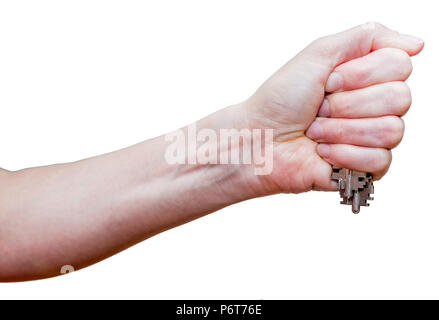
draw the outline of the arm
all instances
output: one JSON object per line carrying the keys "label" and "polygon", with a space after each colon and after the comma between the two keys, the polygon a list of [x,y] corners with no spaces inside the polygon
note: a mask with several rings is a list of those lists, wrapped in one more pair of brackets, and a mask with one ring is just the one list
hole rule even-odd
{"label": "arm", "polygon": [[[76,269],[92,264],[153,235],[231,204],[257,195],[249,167],[232,165],[170,165],[164,160],[165,149],[169,144],[163,135],[122,150],[73,163],[34,168],[0,175],[0,280],[20,280],[59,275],[61,266],[72,265]],[[232,114],[237,120],[241,110],[239,105],[227,108],[197,123],[198,128],[208,125],[221,124],[221,118],[230,119]]]}
{"label": "arm", "polygon": [[[273,129],[272,170],[262,175],[255,175],[255,163],[242,164],[173,164],[164,160],[170,143],[163,135],[119,151],[76,162],[22,170],[14,172],[0,170],[0,281],[29,280],[59,275],[62,265],[71,265],[76,269],[90,265],[158,233],[240,201],[281,192],[297,193],[312,190],[336,190],[330,179],[331,164],[373,173],[375,179],[379,179],[389,167],[391,158],[389,149],[397,145],[402,138],[401,115],[406,112],[410,104],[410,93],[402,82],[410,75],[411,67],[408,57],[422,51],[423,43],[415,38],[400,35],[380,25],[358,27],[317,41],[300,53],[270,78],[245,102],[226,108],[197,122],[197,130],[207,128],[220,135],[222,129]],[[240,148],[240,143],[225,147],[221,144],[210,145],[220,155]],[[354,110],[344,107],[342,102],[357,105]],[[188,135],[188,128],[183,128],[184,136]],[[362,76],[356,77],[360,70]]]}

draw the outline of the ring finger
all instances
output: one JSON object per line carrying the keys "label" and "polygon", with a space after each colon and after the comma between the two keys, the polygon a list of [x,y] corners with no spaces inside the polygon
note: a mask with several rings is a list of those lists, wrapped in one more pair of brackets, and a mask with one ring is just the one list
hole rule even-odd
{"label": "ring finger", "polygon": [[306,135],[311,139],[320,143],[343,144],[355,145],[359,146],[391,149],[398,145],[403,136],[404,130],[404,123],[401,118],[394,116],[387,116],[385,117],[374,118],[354,119],[322,118],[317,118],[306,131]]}
{"label": "ring finger", "polygon": [[388,115],[392,115],[403,116],[408,110],[412,101],[410,89],[404,82],[396,81],[371,86],[366,88],[343,92],[334,93],[327,96],[321,106],[318,115],[322,117],[343,118],[355,118],[376,117]]}

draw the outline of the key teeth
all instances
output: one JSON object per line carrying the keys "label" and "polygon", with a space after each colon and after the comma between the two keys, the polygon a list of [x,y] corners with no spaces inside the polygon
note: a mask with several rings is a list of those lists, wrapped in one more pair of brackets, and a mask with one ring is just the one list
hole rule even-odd
{"label": "key teeth", "polygon": [[339,178],[338,179],[338,190],[343,190],[345,188],[345,184],[343,179]]}
{"label": "key teeth", "polygon": [[[358,192],[359,198],[358,202],[360,207],[363,206],[369,206],[371,205],[367,202],[375,199],[370,195],[374,193],[373,177],[370,173],[366,173],[337,167],[333,167],[333,171],[331,175],[331,179],[338,182],[338,187],[341,199],[340,204],[349,205],[353,205],[353,195]],[[360,210],[355,210],[354,206],[352,206],[352,211],[357,214]]]}

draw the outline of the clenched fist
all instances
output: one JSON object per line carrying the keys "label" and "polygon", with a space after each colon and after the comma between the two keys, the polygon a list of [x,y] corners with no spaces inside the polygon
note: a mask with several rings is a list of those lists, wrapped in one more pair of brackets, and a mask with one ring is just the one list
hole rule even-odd
{"label": "clenched fist", "polygon": [[321,38],[313,42],[265,82],[245,104],[249,126],[253,128],[274,128],[274,157],[273,174],[266,176],[260,176],[259,180],[265,190],[272,192],[301,192],[313,189],[320,190],[335,190],[335,185],[330,179],[331,165],[372,173],[375,180],[380,179],[386,172],[391,162],[391,150],[403,139],[404,123],[401,118],[408,110],[411,104],[411,96],[409,88],[404,82],[413,70],[410,57],[420,52],[423,47],[423,41],[415,37],[400,34],[376,23],[368,23],[337,34]]}

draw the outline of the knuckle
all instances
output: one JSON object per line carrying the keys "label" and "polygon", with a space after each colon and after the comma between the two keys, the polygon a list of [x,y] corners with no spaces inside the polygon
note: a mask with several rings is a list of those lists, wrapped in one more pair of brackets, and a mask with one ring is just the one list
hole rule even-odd
{"label": "knuckle", "polygon": [[393,148],[397,146],[403,138],[404,130],[404,121],[400,118],[396,116],[390,116],[385,118],[387,119],[382,123],[383,127],[380,131],[382,132],[381,137],[383,142],[383,146],[387,148]]}
{"label": "knuckle", "polygon": [[403,77],[408,77],[411,73],[413,68],[410,56],[404,51],[399,49],[392,49],[393,54],[392,58],[399,71]]}
{"label": "knuckle", "polygon": [[354,80],[360,83],[367,83],[371,76],[371,70],[369,65],[367,64],[357,64],[355,69]]}
{"label": "knuckle", "polygon": [[331,116],[349,116],[350,112],[351,112],[352,108],[350,108],[350,100],[349,95],[343,92],[339,93],[338,93],[331,95],[333,96],[329,98],[330,112]]}
{"label": "knuckle", "polygon": [[339,119],[324,118],[320,118],[318,121],[322,129],[322,137],[321,137],[324,141],[332,143],[340,143],[345,135],[345,129],[339,123]]}
{"label": "knuckle", "polygon": [[342,125],[341,124],[339,120],[335,120],[337,121],[335,126],[333,130],[333,135],[332,140],[336,143],[341,143],[346,140],[347,132],[346,133],[346,128]]}
{"label": "knuckle", "polygon": [[382,24],[379,22],[374,21],[370,21],[361,25],[360,24],[361,29],[365,30],[370,32],[376,30],[382,30],[387,28]]}
{"label": "knuckle", "polygon": [[383,24],[377,21],[371,21],[373,22],[369,22],[374,25],[376,29],[387,29]]}
{"label": "knuckle", "polygon": [[394,113],[397,115],[401,116],[405,114],[409,109],[412,103],[412,100],[411,91],[409,87],[405,82],[400,81],[394,83],[391,90],[392,94],[392,101],[396,101]]}
{"label": "knuckle", "polygon": [[377,172],[383,173],[387,171],[390,166],[392,160],[392,156],[391,151],[384,149],[377,149],[379,150],[376,157],[375,156],[374,167],[374,171]]}
{"label": "knuckle", "polygon": [[392,155],[391,151],[384,149],[377,149],[379,150],[376,157],[375,158],[374,163],[373,176],[374,180],[379,180],[388,170],[391,164],[392,160]]}

